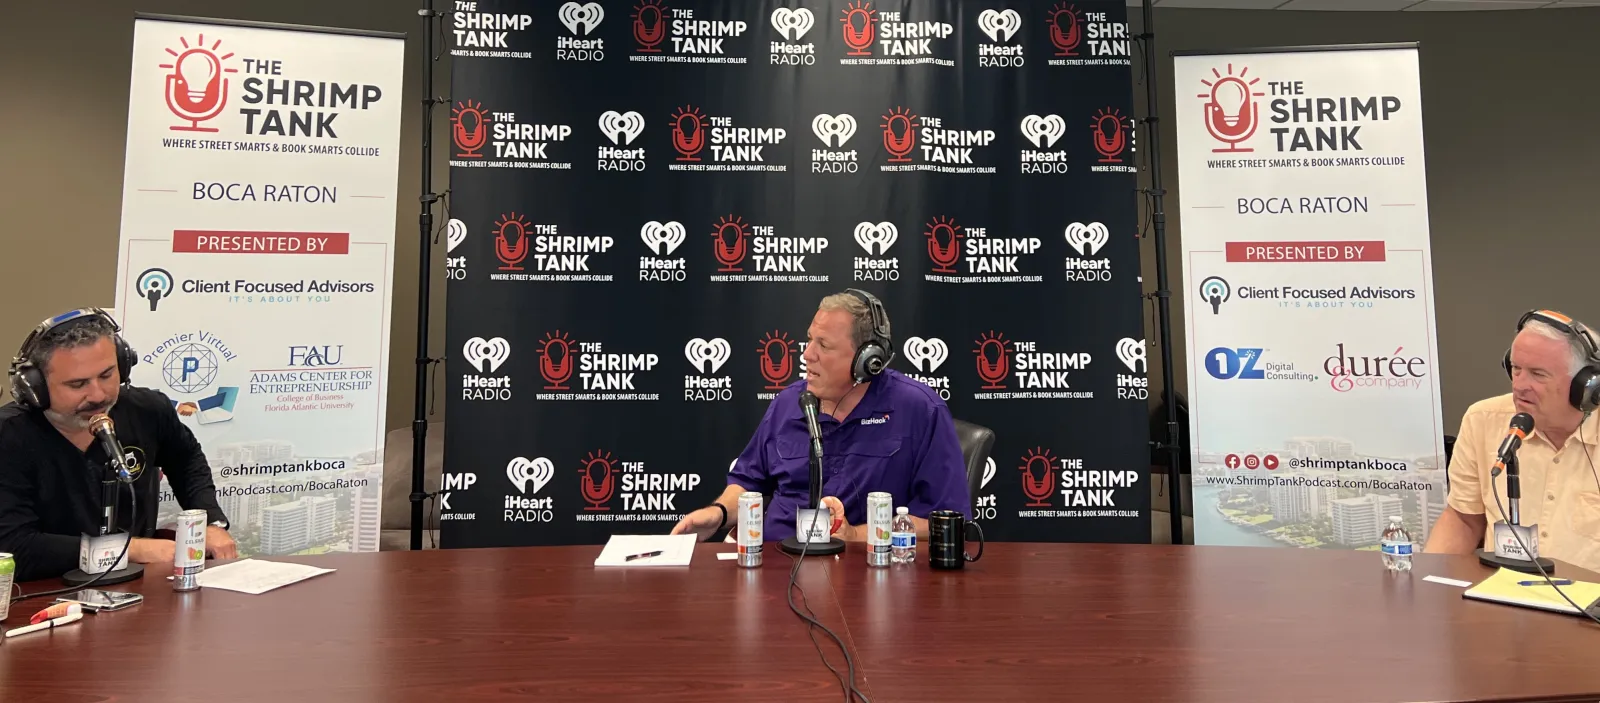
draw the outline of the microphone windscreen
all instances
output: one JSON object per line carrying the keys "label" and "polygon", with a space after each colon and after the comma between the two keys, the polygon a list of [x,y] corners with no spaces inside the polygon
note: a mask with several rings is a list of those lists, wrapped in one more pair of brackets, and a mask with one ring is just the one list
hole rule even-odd
{"label": "microphone windscreen", "polygon": [[91,417],[90,424],[90,428],[92,432],[111,431],[114,425],[110,417],[102,412]]}
{"label": "microphone windscreen", "polygon": [[1524,434],[1531,432],[1534,427],[1534,420],[1529,413],[1518,413],[1511,419],[1510,426],[1521,431]]}
{"label": "microphone windscreen", "polygon": [[819,400],[815,394],[809,390],[803,392],[799,398],[799,402],[802,409],[816,409],[819,405]]}

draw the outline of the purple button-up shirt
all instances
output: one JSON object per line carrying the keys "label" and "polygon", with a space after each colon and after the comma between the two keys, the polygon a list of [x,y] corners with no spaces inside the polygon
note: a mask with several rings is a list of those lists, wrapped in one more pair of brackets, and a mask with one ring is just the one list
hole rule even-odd
{"label": "purple button-up shirt", "polygon": [[[954,510],[970,517],[971,512],[965,464],[948,407],[932,389],[893,370],[886,370],[868,386],[854,410],[842,421],[825,414],[818,415],[822,432],[824,488],[821,495],[837,497],[843,504],[850,525],[866,523],[866,495],[871,492],[889,492],[896,508],[907,505],[910,514],[925,519],[932,510]],[[729,482],[771,496],[765,515],[764,539],[778,541],[795,535],[797,510],[809,504],[809,434],[798,400],[806,385],[802,378],[781,392],[771,403],[756,432],[729,472]]]}

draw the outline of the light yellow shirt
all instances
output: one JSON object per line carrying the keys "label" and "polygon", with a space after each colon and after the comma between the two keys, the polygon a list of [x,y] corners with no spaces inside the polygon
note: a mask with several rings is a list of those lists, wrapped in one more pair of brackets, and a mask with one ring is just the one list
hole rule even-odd
{"label": "light yellow shirt", "polygon": [[[1600,570],[1600,484],[1594,462],[1600,461],[1600,416],[1592,416],[1558,448],[1537,428],[1523,443],[1518,453],[1521,491],[1520,524],[1538,526],[1538,554],[1592,570]],[[1505,519],[1490,490],[1499,491],[1500,505],[1509,511],[1505,490],[1505,474],[1491,480],[1490,473],[1512,417],[1517,412],[1510,393],[1474,403],[1464,414],[1448,471],[1450,481],[1448,505],[1461,514],[1486,515],[1485,545],[1492,550],[1494,522]]]}

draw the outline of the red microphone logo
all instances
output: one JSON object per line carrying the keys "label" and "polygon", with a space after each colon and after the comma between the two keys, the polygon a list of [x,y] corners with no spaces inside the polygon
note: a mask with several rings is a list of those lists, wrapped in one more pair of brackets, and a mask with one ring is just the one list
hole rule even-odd
{"label": "red microphone logo", "polygon": [[953,274],[957,272],[953,267],[960,258],[960,246],[959,241],[965,237],[961,227],[951,218],[939,216],[930,220],[924,233],[927,239],[927,250],[930,258],[935,265],[933,269],[935,273]]}
{"label": "red microphone logo", "polygon": [[527,232],[527,224],[522,215],[513,212],[502,216],[495,222],[495,252],[503,264],[498,269],[502,271],[522,271],[523,269],[519,264],[525,259],[529,252]]}
{"label": "red microphone logo", "polygon": [[1031,501],[1025,507],[1050,507],[1048,499],[1054,487],[1057,462],[1049,450],[1037,447],[1025,454],[1018,469],[1022,472],[1021,481],[1024,494]]}
{"label": "red microphone logo", "polygon": [[572,343],[566,334],[558,330],[551,333],[547,333],[539,345],[540,363],[540,372],[546,382],[545,390],[569,390],[565,383],[569,380],[573,370],[572,355]]}
{"label": "red microphone logo", "polygon": [[227,101],[228,82],[223,73],[236,73],[237,69],[224,67],[222,62],[234,56],[232,52],[220,56],[215,52],[221,43],[218,39],[207,48],[202,33],[192,48],[186,38],[179,37],[184,51],[180,53],[169,47],[164,50],[176,59],[171,63],[160,64],[159,68],[170,69],[165,82],[165,99],[170,112],[189,124],[169,126],[174,131],[219,132],[218,128],[200,126],[201,122],[209,121],[221,113]]}
{"label": "red microphone logo", "polygon": [[705,147],[704,116],[699,109],[692,106],[686,106],[675,111],[673,115],[672,134],[674,148],[680,153],[679,162],[699,162],[698,154]]}
{"label": "red microphone logo", "polygon": [[614,456],[603,449],[588,453],[580,470],[582,497],[590,504],[584,508],[588,511],[609,511],[608,503],[611,499],[615,489],[615,481]]}
{"label": "red microphone logo", "polygon": [[452,132],[453,141],[458,151],[456,156],[460,158],[483,158],[478,150],[484,147],[488,138],[488,129],[487,124],[492,122],[481,103],[468,100],[456,104],[452,111],[452,121],[454,125]]}
{"label": "red microphone logo", "polygon": [[1047,15],[1050,26],[1050,38],[1057,50],[1056,57],[1077,57],[1076,51],[1082,40],[1082,17],[1074,6],[1059,3]]}
{"label": "red microphone logo", "polygon": [[666,36],[666,23],[665,12],[667,8],[658,0],[646,0],[634,6],[633,23],[633,36],[639,44],[638,53],[660,53],[658,46]]}
{"label": "red microphone logo", "polygon": [[1216,82],[1201,80],[1210,90],[1197,96],[1205,101],[1205,123],[1208,131],[1215,139],[1229,146],[1212,149],[1214,153],[1229,153],[1254,152],[1253,148],[1242,148],[1238,145],[1251,138],[1259,126],[1259,103],[1252,98],[1265,95],[1252,89],[1260,78],[1245,80],[1249,67],[1242,68],[1238,76],[1233,75],[1233,65],[1229,63],[1227,76],[1212,68]]}
{"label": "red microphone logo", "polygon": [[715,256],[720,265],[719,272],[742,272],[742,263],[747,254],[746,240],[749,235],[749,226],[737,216],[730,214],[719,219],[712,235],[715,241],[713,247]]}
{"label": "red microphone logo", "polygon": [[883,142],[887,151],[892,155],[888,162],[910,162],[909,155],[915,146],[917,126],[915,122],[917,116],[904,107],[897,107],[882,118],[886,121],[880,125],[883,129]]}
{"label": "red microphone logo", "polygon": [[760,372],[767,383],[766,390],[783,390],[792,373],[793,355],[793,344],[784,332],[774,330],[766,335],[757,351],[761,356]]}
{"label": "red microphone logo", "polygon": [[986,384],[982,386],[982,390],[1003,390],[1007,387],[1003,383],[1010,369],[1010,360],[1013,350],[1011,342],[1005,339],[1003,335],[992,330],[977,339],[977,346],[974,350],[978,375]]}
{"label": "red microphone logo", "polygon": [[1125,132],[1124,119],[1115,108],[1106,108],[1097,111],[1093,128],[1095,147],[1102,157],[1100,163],[1122,163],[1121,155],[1127,146],[1127,136]]}
{"label": "red microphone logo", "polygon": [[853,50],[847,53],[848,56],[871,56],[871,52],[866,50],[872,45],[875,38],[875,29],[878,22],[877,12],[871,7],[871,3],[858,0],[848,5],[841,19],[843,26],[843,36],[845,43]]}

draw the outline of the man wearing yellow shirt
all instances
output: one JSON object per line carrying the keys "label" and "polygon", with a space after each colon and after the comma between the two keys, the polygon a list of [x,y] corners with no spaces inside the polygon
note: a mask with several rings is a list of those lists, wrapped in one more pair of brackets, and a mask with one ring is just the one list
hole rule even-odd
{"label": "man wearing yellow shirt", "polygon": [[1464,414],[1448,472],[1451,487],[1446,507],[1430,533],[1425,552],[1468,554],[1483,545],[1493,546],[1493,524],[1504,519],[1501,509],[1506,504],[1505,475],[1491,478],[1498,450],[1513,415],[1522,411],[1534,417],[1535,428],[1518,451],[1521,480],[1520,516],[1522,525],[1538,525],[1538,555],[1600,571],[1600,474],[1593,463],[1600,450],[1600,420],[1591,415],[1600,403],[1600,339],[1585,326],[1551,310],[1525,313],[1504,363],[1513,392],[1474,403]]}

